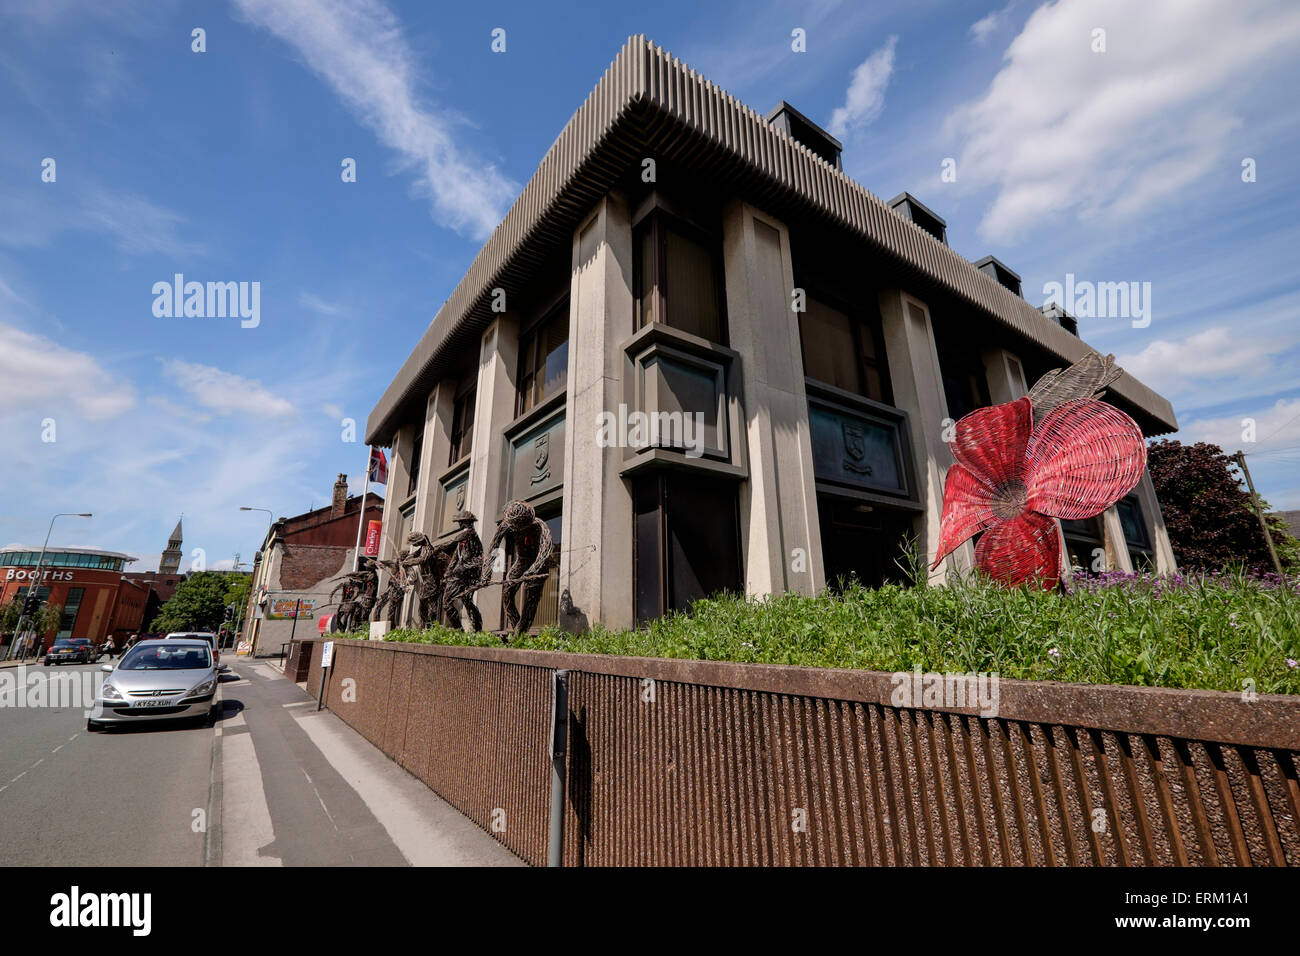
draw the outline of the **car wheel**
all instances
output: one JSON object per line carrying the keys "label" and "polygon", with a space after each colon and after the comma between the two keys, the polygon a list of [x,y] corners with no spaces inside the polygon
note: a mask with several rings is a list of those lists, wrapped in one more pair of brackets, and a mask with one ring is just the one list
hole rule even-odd
{"label": "car wheel", "polygon": [[43,666],[44,666],[48,667],[52,665],[49,659],[45,659],[43,662]]}

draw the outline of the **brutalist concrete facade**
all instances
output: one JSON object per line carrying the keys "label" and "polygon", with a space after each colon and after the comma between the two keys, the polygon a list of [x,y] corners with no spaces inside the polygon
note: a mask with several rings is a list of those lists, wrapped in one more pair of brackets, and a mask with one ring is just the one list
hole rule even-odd
{"label": "brutalist concrete facade", "polygon": [[[486,543],[506,502],[523,497],[554,525],[560,564],[539,618],[579,630],[596,622],[620,628],[679,606],[696,590],[722,580],[750,595],[820,591],[846,573],[888,578],[898,542],[912,535],[929,556],[937,549],[944,477],[951,462],[944,429],[973,406],[1014,400],[1043,372],[1074,362],[1089,350],[1057,310],[1046,314],[1023,299],[1010,269],[978,268],[946,246],[943,220],[906,193],[888,205],[842,174],[834,140],[802,144],[641,37],[632,37],[563,131],[382,397],[367,424],[367,441],[392,449],[381,556],[392,557],[413,529],[437,539],[455,531],[451,516],[464,507],[476,513]],[[1072,557],[1096,567],[1131,570],[1135,560],[1164,573],[1176,566],[1149,478],[1123,506],[1065,533]],[[1106,395],[1153,436],[1177,429],[1170,403],[1125,373]],[[603,424],[638,414],[654,419],[683,414],[704,425],[694,441],[604,440]],[[969,542],[932,575],[940,581],[973,565]],[[479,592],[487,628],[501,624],[498,588]]]}

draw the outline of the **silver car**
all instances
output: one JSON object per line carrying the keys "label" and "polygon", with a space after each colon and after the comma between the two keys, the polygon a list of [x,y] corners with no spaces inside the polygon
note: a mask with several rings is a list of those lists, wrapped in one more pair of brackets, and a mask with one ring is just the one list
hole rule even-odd
{"label": "silver car", "polygon": [[87,731],[93,732],[106,726],[183,718],[197,719],[212,724],[220,707],[219,679],[210,643],[201,639],[150,640],[139,643],[126,653],[117,665],[104,665],[102,670],[108,674],[96,696],[94,712],[87,720]]}

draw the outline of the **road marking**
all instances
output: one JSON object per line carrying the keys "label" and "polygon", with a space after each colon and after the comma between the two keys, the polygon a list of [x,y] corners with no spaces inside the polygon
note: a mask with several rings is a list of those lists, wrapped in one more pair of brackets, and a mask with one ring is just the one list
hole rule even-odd
{"label": "road marking", "polygon": [[280,857],[259,854],[260,848],[273,844],[275,837],[274,828],[266,798],[262,773],[255,751],[251,734],[229,736],[223,734],[221,743],[222,815],[222,832],[221,861],[223,866],[283,866]]}
{"label": "road marking", "polygon": [[42,763],[44,762],[44,758],[42,758],[37,760],[35,764],[34,763],[30,769],[34,769]]}
{"label": "road marking", "polygon": [[52,754],[57,752],[62,749],[64,745],[61,744],[53,749],[51,752]]}
{"label": "road marking", "polygon": [[79,736],[79,733],[75,733],[70,737],[69,738],[69,742],[73,740],[78,736]]}
{"label": "road marking", "polygon": [[26,775],[27,771],[23,771],[10,781],[10,785],[19,779]]}
{"label": "road marking", "polygon": [[302,771],[318,800],[321,806],[323,811],[337,832],[338,829],[337,824],[328,809],[313,781],[305,769],[300,767]]}

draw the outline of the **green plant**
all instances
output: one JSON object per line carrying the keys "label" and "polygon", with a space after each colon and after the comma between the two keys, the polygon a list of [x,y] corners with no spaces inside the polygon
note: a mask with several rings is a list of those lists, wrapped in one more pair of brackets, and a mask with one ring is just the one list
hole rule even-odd
{"label": "green plant", "polygon": [[[1002,588],[978,579],[939,587],[886,586],[869,590],[851,583],[842,594],[811,597],[791,594],[748,600],[729,596],[697,601],[689,614],[673,614],[635,630],[615,631],[598,626],[581,635],[551,629],[510,639],[512,647],[572,652],[868,669],[882,671],[997,672],[1001,677],[1241,691],[1248,678],[1260,693],[1300,693],[1300,638],[1300,594],[1239,570],[1226,574],[1164,579],[1152,576],[1118,575],[1068,594]],[[436,627],[421,631],[397,630],[387,640],[466,646],[501,646],[498,637]]]}

